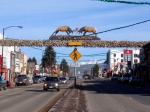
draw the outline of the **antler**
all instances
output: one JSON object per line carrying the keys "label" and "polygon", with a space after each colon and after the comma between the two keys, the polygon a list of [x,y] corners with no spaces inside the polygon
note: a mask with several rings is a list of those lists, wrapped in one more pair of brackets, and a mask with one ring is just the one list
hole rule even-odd
{"label": "antler", "polygon": [[73,32],[78,32],[79,28],[77,26],[74,31],[73,29]]}

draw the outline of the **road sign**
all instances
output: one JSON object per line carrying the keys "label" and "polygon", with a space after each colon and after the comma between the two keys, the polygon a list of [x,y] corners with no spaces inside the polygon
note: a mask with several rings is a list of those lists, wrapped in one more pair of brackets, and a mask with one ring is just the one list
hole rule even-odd
{"label": "road sign", "polygon": [[77,50],[77,48],[75,48],[73,52],[69,55],[74,61],[75,63],[81,56],[81,55]]}
{"label": "road sign", "polygon": [[82,42],[68,42],[68,46],[82,46]]}
{"label": "road sign", "polygon": [[70,63],[70,67],[80,67],[80,63],[78,62],[72,62],[74,63]]}

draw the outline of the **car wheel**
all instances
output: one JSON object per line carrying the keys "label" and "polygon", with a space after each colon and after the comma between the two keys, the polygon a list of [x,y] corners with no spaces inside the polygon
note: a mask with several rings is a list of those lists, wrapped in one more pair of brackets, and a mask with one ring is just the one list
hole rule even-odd
{"label": "car wheel", "polygon": [[1,85],[0,87],[0,91],[4,90],[3,89]]}
{"label": "car wheel", "polygon": [[19,86],[19,84],[15,84],[15,86]]}
{"label": "car wheel", "polygon": [[6,85],[2,88],[5,90],[7,89]]}
{"label": "car wheel", "polygon": [[43,89],[44,91],[48,91],[48,89],[44,88]]}

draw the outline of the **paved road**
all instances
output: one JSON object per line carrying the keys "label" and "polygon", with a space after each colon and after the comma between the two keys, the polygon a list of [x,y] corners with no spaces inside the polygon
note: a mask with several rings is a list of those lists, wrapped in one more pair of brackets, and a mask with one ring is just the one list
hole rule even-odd
{"label": "paved road", "polygon": [[117,82],[111,81],[108,79],[96,79],[90,81],[88,80],[84,81],[83,85],[84,87],[84,92],[86,96],[87,103],[88,109],[89,112],[150,112],[150,89],[142,86],[137,86],[126,84],[120,84]]}
{"label": "paved road", "polygon": [[[0,94],[0,112],[36,112],[47,103],[54,97],[59,93],[59,92],[50,90],[48,91],[43,91],[43,83],[39,84],[35,84],[30,86],[20,86],[12,89],[8,89],[5,91],[1,91]],[[60,93],[63,90],[71,83],[73,82],[69,81],[68,84],[61,84],[61,88]]]}

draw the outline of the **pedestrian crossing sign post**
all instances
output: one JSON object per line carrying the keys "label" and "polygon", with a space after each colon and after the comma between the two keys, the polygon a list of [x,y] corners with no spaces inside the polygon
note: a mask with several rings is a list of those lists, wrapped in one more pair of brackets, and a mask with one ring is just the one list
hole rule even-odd
{"label": "pedestrian crossing sign post", "polygon": [[81,56],[81,55],[77,50],[77,48],[74,48],[74,49],[70,55],[69,55],[74,61],[75,63]]}

